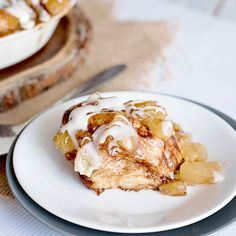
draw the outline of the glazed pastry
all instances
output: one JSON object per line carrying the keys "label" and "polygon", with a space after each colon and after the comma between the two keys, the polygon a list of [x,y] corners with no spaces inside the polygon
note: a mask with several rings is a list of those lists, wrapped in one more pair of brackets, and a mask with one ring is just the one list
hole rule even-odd
{"label": "glazed pastry", "polygon": [[27,5],[26,1],[20,0],[4,0],[4,2],[0,5],[0,9],[1,9],[11,15],[18,19],[19,23],[19,27],[17,30],[25,29],[29,29],[34,27],[36,23],[35,21],[36,19],[36,15],[32,8],[29,8],[31,7]]}
{"label": "glazed pastry", "polygon": [[0,37],[13,33],[17,31],[29,29],[33,28],[36,25],[41,22],[46,22],[50,20],[52,16],[59,14],[65,10],[69,9],[75,2],[75,0],[2,0],[0,3]]}
{"label": "glazed pastry", "polygon": [[[112,189],[119,188],[123,190],[133,190],[138,191],[144,189],[160,190],[164,194],[178,196],[182,196],[186,194],[186,183],[192,184],[211,183],[216,182],[215,176],[219,176],[220,170],[220,166],[215,162],[207,162],[207,152],[203,145],[191,142],[191,137],[187,134],[183,132],[180,126],[169,120],[166,111],[160,104],[155,101],[150,101],[140,100],[123,103],[116,97],[103,98],[98,94],[90,96],[87,100],[71,107],[64,114],[62,120],[62,125],[54,139],[55,147],[61,151],[69,161],[73,163],[75,172],[78,172],[82,181],[88,188],[94,190],[98,195],[106,189]],[[196,171],[192,170],[196,167]]]}
{"label": "glazed pastry", "polygon": [[59,13],[69,6],[70,2],[69,0],[42,0],[42,4],[45,8],[51,15],[55,15]]}
{"label": "glazed pastry", "polygon": [[50,13],[46,10],[42,3],[42,0],[26,0],[27,4],[33,9],[36,15],[37,22],[47,22],[51,17]]}
{"label": "glazed pastry", "polygon": [[55,145],[59,150],[65,154],[66,158],[74,164],[74,170],[79,173],[81,180],[88,188],[94,190],[98,195],[106,189],[119,188],[125,190],[135,190],[150,189],[157,190],[161,184],[174,179],[174,172],[183,160],[178,142],[174,134],[174,128],[169,125],[168,129],[165,128],[166,137],[165,141],[152,134],[149,129],[142,121],[156,119],[161,122],[171,122],[166,120],[166,112],[156,101],[131,101],[124,104],[116,97],[106,98],[102,98],[98,95],[93,95],[86,101],[76,105],[67,110],[63,115],[62,126],[59,132],[54,138]]}

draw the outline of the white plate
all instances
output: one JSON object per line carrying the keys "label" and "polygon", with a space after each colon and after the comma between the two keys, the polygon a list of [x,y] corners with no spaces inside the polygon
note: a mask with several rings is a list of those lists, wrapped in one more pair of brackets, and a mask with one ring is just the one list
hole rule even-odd
{"label": "white plate", "polygon": [[29,196],[41,206],[50,212],[68,221],[91,228],[115,232],[127,232],[131,233],[161,231],[176,228],[196,222],[216,212],[229,202],[236,195],[236,177],[235,173],[236,165],[236,133],[226,122],[210,111],[193,103],[176,98],[163,95],[135,92],[113,92],[104,94],[104,96],[118,96],[123,102],[132,99],[154,99],[162,103],[173,120],[181,124],[184,130],[192,132],[194,139],[206,145],[209,153],[209,159],[220,162],[224,170],[224,180],[218,184],[189,187],[187,197],[173,197],[163,196],[158,192],[152,191],[126,192],[119,190],[108,190],[99,196],[92,191],[85,188],[81,183],[77,174],[73,172],[73,168],[53,146],[52,140],[59,127],[63,112],[70,106],[85,99],[85,97],[72,100],[49,110],[30,123],[20,136],[15,146],[13,157],[13,164],[18,181]]}

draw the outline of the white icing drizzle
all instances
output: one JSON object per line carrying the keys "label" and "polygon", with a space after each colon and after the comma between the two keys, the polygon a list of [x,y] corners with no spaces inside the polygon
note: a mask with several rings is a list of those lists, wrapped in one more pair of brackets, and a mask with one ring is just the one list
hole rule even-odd
{"label": "white icing drizzle", "polygon": [[[102,109],[111,109],[115,111],[119,111],[123,109],[124,109],[124,107],[122,103],[119,99],[115,97],[105,98],[103,99],[97,95],[97,97],[89,97],[87,101],[81,104],[81,107],[79,107],[73,110],[70,114],[68,123],[61,127],[60,131],[63,133],[66,131],[68,132],[76,149],[78,148],[78,143],[75,136],[77,131],[80,130],[87,130],[88,121],[90,117],[98,113],[102,112]],[[94,99],[97,98],[96,100]]]}
{"label": "white icing drizzle", "polygon": [[106,139],[109,135],[113,137],[117,140],[122,140],[127,137],[138,137],[137,131],[135,130],[130,122],[125,116],[121,115],[117,115],[115,121],[108,125],[103,133],[100,138],[100,143],[104,143]]}
{"label": "white icing drizzle", "polygon": [[39,15],[39,19],[41,22],[45,22],[49,20],[50,20],[51,16],[43,7],[40,2],[43,2],[44,4],[48,2],[47,1],[35,0],[31,0],[31,3],[34,8],[38,11]]}
{"label": "white icing drizzle", "polygon": [[101,156],[99,152],[99,145],[104,143],[108,136],[112,136],[113,140],[109,142],[108,147],[108,151],[111,156],[116,155],[119,151],[119,146],[117,145],[117,141],[125,140],[131,138],[138,138],[138,134],[131,124],[127,118],[121,115],[117,115],[116,120],[107,125],[102,125],[94,132],[93,136],[93,141],[86,144],[79,149],[78,150],[74,164],[74,170],[79,173],[86,176],[90,177],[93,171],[98,168],[101,164]]}
{"label": "white icing drizzle", "polygon": [[[28,5],[27,4],[25,0],[0,0],[0,9],[3,9],[9,13],[17,18],[18,18],[20,25],[22,29],[29,29],[33,28],[36,24],[36,15],[33,9]],[[42,22],[46,22],[50,20],[51,19],[51,15],[47,12],[41,4],[42,3],[46,4],[49,0],[31,0],[32,7],[34,7],[38,13],[39,15],[39,21]],[[73,6],[77,1],[78,0],[70,0],[70,5]],[[63,3],[63,0],[58,0],[59,3]]]}
{"label": "white icing drizzle", "polygon": [[87,101],[95,101],[99,99],[101,99],[102,96],[101,95],[99,92],[96,92],[92,94],[87,98]]}
{"label": "white icing drizzle", "polygon": [[174,128],[173,127],[173,123],[169,120],[163,120],[161,123],[161,124],[163,135],[169,138],[173,135],[175,134]]}
{"label": "white icing drizzle", "polygon": [[97,136],[98,137],[99,137],[103,131],[105,127],[104,124],[97,129],[93,135],[93,141],[88,143],[84,145],[79,149],[78,149],[76,157],[74,163],[74,171],[78,172],[82,175],[86,175],[86,176],[90,177],[93,171],[99,167],[101,163],[101,158],[99,154],[99,145]]}
{"label": "white icing drizzle", "polygon": [[218,171],[213,171],[213,183],[216,183],[222,181],[224,178],[222,174],[223,173],[216,172]]}
{"label": "white icing drizzle", "polygon": [[8,5],[4,7],[5,10],[12,15],[19,19],[19,21],[21,28],[25,29],[29,29],[34,27],[35,25],[35,14],[33,10],[27,5],[25,1],[21,0],[11,0],[11,4]]}
{"label": "white icing drizzle", "polygon": [[[121,141],[125,148],[132,150],[134,144],[137,145],[141,145],[141,150],[137,149],[135,155],[139,155],[139,158],[149,158],[154,165],[158,165],[159,161],[157,157],[161,157],[164,147],[164,141],[157,139],[151,139],[151,138],[139,140],[137,132],[128,118],[124,115],[120,113],[116,115],[114,119],[108,124],[102,125],[96,129],[91,138],[85,138],[82,140],[89,139],[88,143],[79,148],[78,142],[76,138],[76,131],[81,130],[87,131],[88,121],[90,117],[96,114],[110,110],[111,111],[120,111],[126,108],[130,113],[134,103],[138,103],[140,101],[134,101],[127,103],[124,105],[117,97],[101,98],[101,94],[97,93],[88,97],[86,101],[81,103],[79,107],[76,108],[70,113],[68,121],[65,125],[61,127],[60,132],[65,133],[63,132],[67,131],[76,149],[78,149],[74,164],[74,170],[82,175],[91,176],[92,172],[100,166],[102,162],[101,157],[100,144],[103,144],[110,135],[113,139],[108,142],[108,153],[112,156],[116,155],[121,151],[117,141]],[[171,121],[167,120],[162,121],[163,134],[169,137],[173,135],[174,129]],[[164,108],[157,105],[155,106],[146,106],[136,110],[137,114],[143,117],[145,110],[153,110],[157,112],[165,112]],[[165,153],[165,154],[169,160],[170,153]],[[147,157],[146,153],[148,153],[148,157]]]}
{"label": "white icing drizzle", "polygon": [[125,104],[126,110],[134,116],[139,116],[137,117],[144,118],[145,116],[145,111],[150,110],[152,110],[156,112],[160,112],[164,114],[166,114],[166,112],[165,110],[160,104],[156,103],[156,105],[148,105],[137,107],[136,108],[135,104],[145,102],[145,100],[136,100],[134,101],[130,101],[126,103]]}

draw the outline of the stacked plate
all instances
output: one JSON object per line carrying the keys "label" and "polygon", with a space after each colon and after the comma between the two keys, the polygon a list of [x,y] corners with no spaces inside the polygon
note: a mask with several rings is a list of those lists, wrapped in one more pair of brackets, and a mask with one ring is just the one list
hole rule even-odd
{"label": "stacked plate", "polygon": [[167,95],[136,92],[114,92],[112,93],[104,93],[103,96],[117,96],[123,101],[135,99],[157,100],[166,108],[171,118],[181,125],[185,131],[192,132],[194,140],[202,143],[207,147],[210,160],[219,162],[223,169],[224,180],[216,184],[188,187],[188,195],[183,197],[176,197],[164,196],[157,192],[153,191],[127,192],[119,190],[109,190],[98,196],[81,184],[77,174],[73,172],[73,168],[53,147],[52,140],[58,129],[63,112],[70,106],[83,100],[87,97],[77,98],[55,107],[42,114],[35,119],[22,131],[13,144],[7,158],[7,177],[13,193],[22,206],[38,219],[48,225],[66,234],[79,235],[110,235],[115,232],[124,235],[124,233],[139,233],[139,235],[180,235],[201,235],[211,233],[235,221],[236,215],[236,176],[234,172],[236,168],[236,123],[233,119],[214,109],[198,103],[181,98]]}

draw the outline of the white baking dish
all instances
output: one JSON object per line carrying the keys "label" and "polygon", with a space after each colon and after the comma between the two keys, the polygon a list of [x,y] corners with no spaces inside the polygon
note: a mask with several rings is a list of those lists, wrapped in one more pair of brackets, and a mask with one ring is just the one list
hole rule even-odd
{"label": "white baking dish", "polygon": [[38,24],[34,28],[27,30],[20,31],[0,38],[0,70],[15,64],[29,57],[41,49],[49,40],[53,34],[59,22],[60,18],[67,14],[71,7],[70,7],[59,14],[53,17],[47,22]]}

